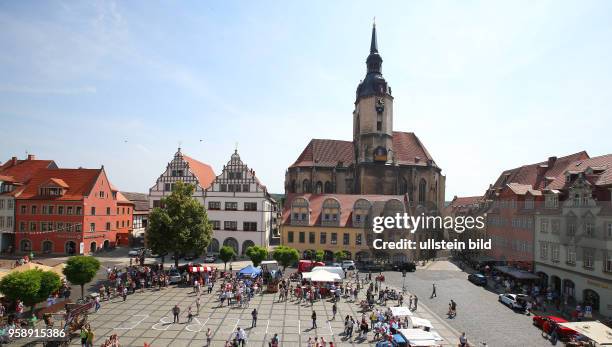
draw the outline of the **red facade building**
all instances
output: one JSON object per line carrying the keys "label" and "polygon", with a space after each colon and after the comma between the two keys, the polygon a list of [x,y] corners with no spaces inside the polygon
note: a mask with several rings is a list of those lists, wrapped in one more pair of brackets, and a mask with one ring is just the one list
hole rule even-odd
{"label": "red facade building", "polygon": [[583,151],[560,158],[551,157],[546,161],[534,164],[527,165],[504,171],[493,185],[486,191],[485,198],[490,206],[487,212],[487,237],[492,240],[492,249],[486,254],[496,260],[528,270],[533,271],[534,260],[535,228],[534,217],[536,208],[544,202],[542,191],[548,187],[557,177],[562,176],[572,162],[590,157]]}
{"label": "red facade building", "polygon": [[36,171],[26,185],[16,194],[15,219],[15,246],[19,252],[67,254],[90,254],[101,248],[116,246],[119,235],[132,226],[124,222],[132,219],[131,214],[133,209],[127,199],[123,201],[108,179],[103,167],[99,169],[40,169]]}

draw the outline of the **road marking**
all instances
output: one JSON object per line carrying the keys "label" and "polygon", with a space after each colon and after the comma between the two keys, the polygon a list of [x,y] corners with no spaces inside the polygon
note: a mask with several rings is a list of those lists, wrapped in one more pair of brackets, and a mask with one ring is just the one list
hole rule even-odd
{"label": "road marking", "polygon": [[[160,317],[160,321],[152,326],[151,328],[155,330],[164,331],[168,330],[168,329],[173,322],[163,320],[166,318],[170,319],[168,318],[170,317],[166,316],[161,318]],[[157,326],[161,323],[163,328],[158,328]]]}
{"label": "road marking", "polygon": [[268,318],[267,323],[267,324],[265,332],[266,336],[268,334],[268,330],[270,321]]}
{"label": "road marking", "polygon": [[[198,323],[194,324],[193,323],[186,326],[185,329],[192,332],[201,332],[204,327],[209,320],[211,318],[207,318],[205,322],[203,323],[201,323],[197,317],[194,317],[194,320]],[[199,329],[197,331],[190,328],[192,326],[197,324],[199,327]]]}
{"label": "road marking", "polygon": [[298,322],[298,335],[301,335],[301,323],[299,319]]}
{"label": "road marking", "polygon": [[333,335],[334,335],[333,332],[330,321],[328,321],[328,325],[330,330],[330,334]]}
{"label": "road marking", "polygon": [[[148,315],[132,315],[132,317],[144,317],[138,321],[130,327],[124,327],[118,326],[113,329],[122,330],[130,330],[134,328],[147,318],[150,316]],[[124,324],[122,323],[118,324],[120,325]]]}

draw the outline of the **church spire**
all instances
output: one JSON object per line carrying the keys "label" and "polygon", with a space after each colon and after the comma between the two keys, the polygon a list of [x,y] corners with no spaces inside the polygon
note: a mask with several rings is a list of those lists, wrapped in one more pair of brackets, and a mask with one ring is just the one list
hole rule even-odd
{"label": "church spire", "polygon": [[375,19],[374,20],[372,30],[371,40],[370,53],[378,53],[377,42],[376,28]]}

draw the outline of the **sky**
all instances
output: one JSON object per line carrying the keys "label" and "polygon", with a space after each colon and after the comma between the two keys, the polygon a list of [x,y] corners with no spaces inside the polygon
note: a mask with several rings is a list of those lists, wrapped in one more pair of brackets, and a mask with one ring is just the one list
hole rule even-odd
{"label": "sky", "polygon": [[53,159],[62,167],[104,167],[111,180],[122,191],[148,192],[180,145],[184,153],[211,165],[218,175],[236,146],[244,162],[252,168],[271,193],[283,193],[285,169],[293,163],[311,138],[351,140],[355,88],[365,74],[372,22],[376,16],[379,51],[383,59],[383,73],[394,94],[394,130],[416,132],[446,177],[446,197],[481,195],[503,170],[585,150],[592,156],[611,153],[612,69],[612,2],[608,1],[510,1],[225,1],[221,2],[187,1],[0,1],[0,161],[31,153],[42,159]]}

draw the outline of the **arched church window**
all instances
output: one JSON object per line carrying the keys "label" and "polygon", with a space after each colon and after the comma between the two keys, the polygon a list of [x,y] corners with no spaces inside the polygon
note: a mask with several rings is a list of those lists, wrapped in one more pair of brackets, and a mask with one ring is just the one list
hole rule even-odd
{"label": "arched church window", "polygon": [[426,188],[427,184],[425,179],[422,178],[419,183],[419,193],[418,200],[420,204],[424,204],[426,200]]}
{"label": "arched church window", "polygon": [[296,182],[297,181],[293,180],[291,182],[290,188],[290,192],[292,193],[296,193]]}
{"label": "arched church window", "polygon": [[309,193],[311,192],[311,188],[310,181],[307,179],[305,179],[302,184],[302,192],[305,193]]}
{"label": "arched church window", "polygon": [[324,187],[324,192],[328,194],[331,193],[333,193],[333,190],[332,185],[330,181],[326,181]]}
{"label": "arched church window", "polygon": [[323,185],[321,181],[319,181],[316,183],[315,192],[317,194],[321,194],[323,191]]}

